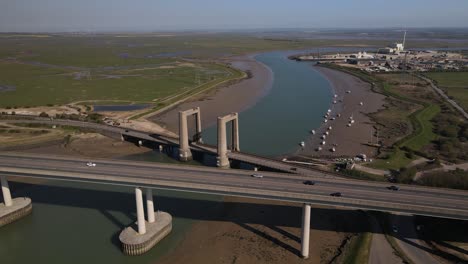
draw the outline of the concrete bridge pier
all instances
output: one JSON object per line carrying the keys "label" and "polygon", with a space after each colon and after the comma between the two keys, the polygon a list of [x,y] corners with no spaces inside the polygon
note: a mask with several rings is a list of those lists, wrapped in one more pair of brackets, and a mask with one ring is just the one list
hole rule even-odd
{"label": "concrete bridge pier", "polygon": [[154,208],[152,189],[146,189],[146,202],[148,221],[145,220],[143,197],[142,189],[139,187],[135,187],[135,194],[137,217],[137,231],[131,226],[126,228],[120,233],[119,238],[122,244],[122,251],[128,255],[140,255],[147,252],[172,231],[172,216],[168,213],[159,211],[155,213]]}
{"label": "concrete bridge pier", "polygon": [[3,197],[5,206],[10,207],[8,206],[12,206],[12,200],[11,193],[9,187],[8,182],[5,176],[0,176],[0,180],[1,184]]}
{"label": "concrete bridge pier", "polygon": [[12,198],[9,185],[6,176],[0,176],[0,183],[2,191],[3,200],[4,202],[0,204],[0,227],[15,221],[29,214],[32,210],[32,206],[31,199],[26,197]]}
{"label": "concrete bridge pier", "polygon": [[227,146],[227,137],[226,124],[232,121],[232,151],[240,151],[239,142],[239,134],[238,113],[233,113],[222,117],[218,117],[217,144],[217,155],[218,153],[217,162],[217,166],[223,168],[229,168],[230,166],[229,160],[227,155],[228,151]]}
{"label": "concrete bridge pier", "polygon": [[137,219],[138,233],[141,234],[145,234],[146,232],[146,226],[144,212],[143,199],[142,192],[141,188],[135,188],[136,203]]}
{"label": "concrete bridge pier", "polygon": [[311,205],[309,204],[304,204],[303,206],[302,219],[302,226],[301,247],[301,254],[302,258],[307,259],[309,256],[309,251],[310,231],[310,225]]}
{"label": "concrete bridge pier", "polygon": [[188,125],[187,120],[188,116],[195,115],[196,134],[194,138],[194,142],[202,142],[201,133],[201,124],[200,107],[195,108],[179,112],[179,159],[182,161],[187,161],[192,159],[192,154],[189,146]]}
{"label": "concrete bridge pier", "polygon": [[148,188],[146,190],[147,207],[148,223],[152,223],[155,222],[155,216],[154,207],[152,190]]}

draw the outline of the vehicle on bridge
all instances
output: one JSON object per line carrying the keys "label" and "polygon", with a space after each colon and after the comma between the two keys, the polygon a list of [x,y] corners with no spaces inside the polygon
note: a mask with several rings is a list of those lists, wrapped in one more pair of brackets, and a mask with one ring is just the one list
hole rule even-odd
{"label": "vehicle on bridge", "polygon": [[96,167],[96,163],[91,162],[87,162],[86,165],[89,167]]}
{"label": "vehicle on bridge", "polygon": [[400,188],[397,186],[392,185],[392,186],[387,187],[387,189],[395,191],[398,191]]}
{"label": "vehicle on bridge", "polygon": [[315,182],[308,180],[307,180],[302,183],[305,185],[315,185]]}

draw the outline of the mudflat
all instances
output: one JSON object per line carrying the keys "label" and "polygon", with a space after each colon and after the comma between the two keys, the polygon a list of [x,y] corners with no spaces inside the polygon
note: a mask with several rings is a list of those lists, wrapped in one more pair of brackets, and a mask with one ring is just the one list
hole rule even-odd
{"label": "mudflat", "polygon": [[[372,91],[370,84],[352,75],[336,70],[317,66],[313,66],[328,79],[337,97],[333,99],[337,103],[330,106],[331,113],[326,123],[323,122],[320,128],[316,130],[315,136],[311,134],[307,140],[304,148],[300,149],[295,153],[297,155],[316,156],[329,156],[333,157],[344,156],[354,156],[361,153],[370,156],[374,156],[378,149],[365,144],[370,143],[377,143],[377,138],[373,127],[373,123],[368,114],[376,112],[383,108],[385,96]],[[327,130],[329,133],[324,140],[320,138]],[[351,119],[355,121],[348,127]],[[319,146],[323,149],[320,151],[316,151]],[[332,147],[335,147],[335,152],[330,151]],[[326,141],[325,145],[321,145],[321,141]],[[335,121],[330,119],[335,117]],[[338,113],[342,116],[337,117]],[[327,129],[331,126],[331,130]]]}
{"label": "mudflat", "polygon": [[249,77],[239,82],[229,85],[219,87],[207,93],[193,97],[193,98],[172,108],[167,111],[151,117],[150,120],[157,123],[170,131],[178,133],[178,112],[195,107],[201,107],[202,129],[212,125],[216,122],[218,116],[226,115],[232,112],[240,112],[254,105],[260,98],[266,94],[271,87],[273,79],[273,74],[269,68],[254,59],[254,55],[245,55],[243,56],[233,57],[229,59],[232,66],[243,71],[248,72]]}

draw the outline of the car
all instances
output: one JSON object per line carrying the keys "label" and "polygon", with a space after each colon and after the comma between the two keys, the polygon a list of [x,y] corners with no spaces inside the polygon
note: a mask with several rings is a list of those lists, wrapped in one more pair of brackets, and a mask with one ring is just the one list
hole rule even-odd
{"label": "car", "polygon": [[263,175],[259,174],[252,174],[251,176],[255,178],[263,178]]}
{"label": "car", "polygon": [[290,170],[295,171],[297,171],[297,168],[293,167],[291,167]]}
{"label": "car", "polygon": [[127,129],[124,131],[127,133],[130,131]]}
{"label": "car", "polygon": [[331,193],[330,196],[339,197],[340,197],[343,195],[339,192],[334,192],[336,193]]}
{"label": "car", "polygon": [[389,190],[397,191],[400,189],[398,188],[400,187],[396,186],[393,185],[386,188]]}
{"label": "car", "polygon": [[392,227],[392,231],[395,233],[398,233],[398,229],[394,224]]}
{"label": "car", "polygon": [[88,162],[85,164],[89,167],[96,167],[96,163]]}
{"label": "car", "polygon": [[308,180],[307,180],[302,183],[305,185],[315,185],[315,182]]}

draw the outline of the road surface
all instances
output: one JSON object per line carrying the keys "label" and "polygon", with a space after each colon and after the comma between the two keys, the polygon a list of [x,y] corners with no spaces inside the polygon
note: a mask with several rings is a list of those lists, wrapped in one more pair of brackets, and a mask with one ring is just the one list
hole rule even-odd
{"label": "road surface", "polygon": [[[463,191],[402,185],[400,191],[392,191],[387,189],[389,184],[356,180],[333,178],[327,178],[315,175],[300,175],[266,172],[260,172],[264,178],[251,177],[253,171],[213,168],[197,166],[185,166],[155,163],[99,159],[92,161],[97,163],[97,167],[86,167],[87,160],[76,158],[66,158],[54,156],[0,152],[0,174],[9,176],[43,178],[57,180],[80,181],[116,185],[149,187],[154,188],[244,197],[324,205],[411,214],[468,220],[468,191]],[[302,183],[306,180],[313,180],[316,185],[306,185]],[[342,197],[334,197],[329,194],[337,192],[342,193]]]}

